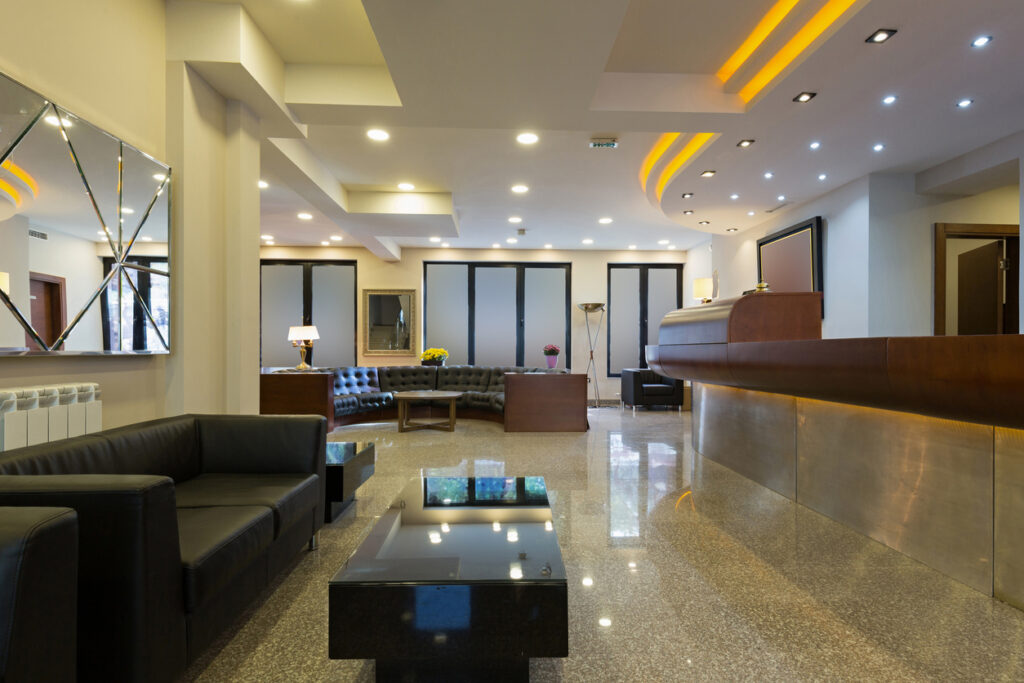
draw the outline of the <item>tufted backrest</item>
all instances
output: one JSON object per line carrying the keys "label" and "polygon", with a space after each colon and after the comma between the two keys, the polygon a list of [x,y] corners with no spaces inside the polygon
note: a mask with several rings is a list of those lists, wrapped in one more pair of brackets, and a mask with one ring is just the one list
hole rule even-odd
{"label": "tufted backrest", "polygon": [[492,368],[486,367],[464,365],[442,366],[437,369],[437,390],[456,391],[469,391],[484,392],[488,390]]}
{"label": "tufted backrest", "polygon": [[364,393],[373,393],[381,391],[377,367],[366,367],[354,366],[352,367],[339,367],[334,370],[334,396],[340,396]]}
{"label": "tufted backrest", "polygon": [[435,390],[437,386],[437,368],[433,366],[395,366],[378,368],[381,391],[388,392]]}
{"label": "tufted backrest", "polygon": [[505,391],[504,382],[504,375],[507,373],[514,373],[523,372],[525,368],[510,366],[490,367],[491,374],[487,390],[489,392],[495,392],[502,393]]}

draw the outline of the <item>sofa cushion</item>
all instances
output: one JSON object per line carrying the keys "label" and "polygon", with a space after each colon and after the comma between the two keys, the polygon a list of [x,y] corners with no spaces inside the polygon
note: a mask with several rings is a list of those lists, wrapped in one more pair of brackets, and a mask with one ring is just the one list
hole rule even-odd
{"label": "sofa cushion", "polygon": [[491,393],[504,392],[504,374],[509,373],[522,372],[524,369],[520,367],[508,366],[491,367],[491,374],[488,386],[486,391]]}
{"label": "sofa cushion", "polygon": [[342,396],[336,396],[334,400],[335,417],[340,417],[353,414],[360,412],[360,407],[358,395],[344,395]]}
{"label": "sofa cushion", "polygon": [[456,401],[458,407],[462,405],[470,408],[485,409],[490,409],[492,406],[491,398],[494,394],[482,391],[469,391],[464,393],[462,397]]}
{"label": "sofa cushion", "polygon": [[391,393],[387,392],[376,392],[372,393],[361,393],[357,397],[359,409],[363,411],[385,407],[393,403],[393,397]]}
{"label": "sofa cushion", "polygon": [[263,506],[271,508],[274,514],[274,538],[280,536],[281,532],[307,515],[317,506],[319,484],[317,475],[293,474],[206,473],[175,486],[175,492],[178,508],[192,508],[218,506]]}
{"label": "sofa cushion", "polygon": [[672,396],[674,391],[674,387],[669,385],[659,383],[655,384],[645,384],[642,385],[643,393],[646,396]]}
{"label": "sofa cushion", "polygon": [[274,519],[270,508],[261,506],[229,506],[178,508],[177,513],[183,576],[183,594],[186,612],[191,612],[215,596],[269,547],[274,537]]}
{"label": "sofa cushion", "polygon": [[491,368],[466,365],[458,365],[454,366],[442,366],[437,369],[437,389],[442,391],[481,392],[487,391],[491,374]]}
{"label": "sofa cushion", "polygon": [[395,366],[378,368],[381,391],[388,392],[433,390],[437,389],[437,368],[433,366]]}
{"label": "sofa cushion", "polygon": [[380,393],[380,387],[377,367],[366,367],[354,366],[352,367],[339,367],[334,370],[334,394],[338,396],[368,393]]}
{"label": "sofa cushion", "polygon": [[492,409],[503,413],[504,410],[505,396],[504,392],[495,393],[489,394],[491,406]]}

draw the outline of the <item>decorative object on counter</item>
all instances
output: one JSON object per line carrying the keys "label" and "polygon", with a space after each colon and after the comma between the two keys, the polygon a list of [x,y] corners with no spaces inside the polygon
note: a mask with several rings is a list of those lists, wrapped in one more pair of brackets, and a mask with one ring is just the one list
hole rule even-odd
{"label": "decorative object on counter", "polygon": [[[600,338],[600,330],[603,323],[605,312],[605,303],[580,303],[576,306],[585,313],[589,353],[588,365],[585,374],[589,377],[593,373],[593,382],[595,390],[595,407],[600,405],[599,387],[596,363],[594,359],[594,353]],[[601,313],[596,326],[591,335],[590,317],[592,313],[599,313]]]}
{"label": "decorative object on counter", "polygon": [[558,356],[560,353],[560,347],[554,344],[548,344],[543,348],[543,352],[548,368],[554,368],[557,364]]}
{"label": "decorative object on counter", "polygon": [[306,363],[307,351],[312,350],[313,342],[320,338],[316,326],[311,325],[309,326],[293,326],[289,328],[288,341],[291,341],[293,346],[299,349],[300,355],[300,364],[296,366],[296,370],[308,370],[311,366]]}
{"label": "decorative object on counter", "polygon": [[770,292],[771,290],[768,283],[764,281],[761,281],[756,284],[755,291],[758,292]]}
{"label": "decorative object on counter", "polygon": [[696,278],[693,282],[693,298],[703,304],[707,304],[712,302],[713,290],[713,279],[709,277],[705,278]]}
{"label": "decorative object on counter", "polygon": [[421,365],[426,366],[443,366],[449,356],[449,352],[443,348],[430,348],[423,351],[420,356]]}

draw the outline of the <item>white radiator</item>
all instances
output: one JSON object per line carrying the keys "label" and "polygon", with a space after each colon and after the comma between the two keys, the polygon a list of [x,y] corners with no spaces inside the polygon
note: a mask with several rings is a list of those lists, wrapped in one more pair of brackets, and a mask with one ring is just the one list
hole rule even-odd
{"label": "white radiator", "polygon": [[0,451],[38,444],[100,431],[102,427],[102,405],[100,388],[97,383],[74,384],[0,389]]}

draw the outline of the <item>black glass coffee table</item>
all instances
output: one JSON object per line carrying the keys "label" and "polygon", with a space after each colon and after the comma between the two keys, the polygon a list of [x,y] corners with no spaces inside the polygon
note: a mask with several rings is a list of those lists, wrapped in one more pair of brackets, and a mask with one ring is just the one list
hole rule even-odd
{"label": "black glass coffee table", "polygon": [[568,655],[568,621],[566,576],[543,477],[424,477],[411,480],[329,584],[329,657],[337,659],[376,659],[377,680],[456,681],[529,680],[529,657],[564,657]]}
{"label": "black glass coffee table", "polygon": [[375,470],[375,446],[373,442],[326,442],[326,469],[324,519],[325,523],[329,523],[341,515],[354,501],[356,489],[368,480]]}

